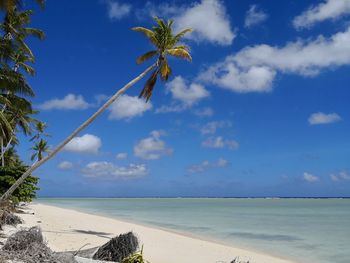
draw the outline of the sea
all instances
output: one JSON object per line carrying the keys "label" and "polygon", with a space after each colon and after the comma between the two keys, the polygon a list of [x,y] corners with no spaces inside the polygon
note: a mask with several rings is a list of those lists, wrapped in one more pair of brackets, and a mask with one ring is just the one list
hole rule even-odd
{"label": "sea", "polygon": [[350,263],[350,199],[343,199],[275,198],[39,198],[36,202],[104,216],[192,235],[196,237],[210,240],[294,260],[303,263]]}

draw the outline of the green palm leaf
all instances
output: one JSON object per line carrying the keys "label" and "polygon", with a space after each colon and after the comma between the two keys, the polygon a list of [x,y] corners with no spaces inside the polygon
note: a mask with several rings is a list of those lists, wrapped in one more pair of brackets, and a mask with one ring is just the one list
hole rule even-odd
{"label": "green palm leaf", "polygon": [[157,55],[158,53],[158,51],[157,50],[153,50],[148,52],[147,52],[144,54],[138,57],[136,61],[138,63],[136,64],[141,64],[147,60]]}

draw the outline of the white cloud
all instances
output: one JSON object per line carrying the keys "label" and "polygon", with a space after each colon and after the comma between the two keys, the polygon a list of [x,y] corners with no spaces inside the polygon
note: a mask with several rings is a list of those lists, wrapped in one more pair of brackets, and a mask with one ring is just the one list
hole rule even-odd
{"label": "white cloud", "polygon": [[116,1],[107,1],[108,15],[108,17],[112,20],[118,20],[127,16],[128,16],[131,10],[131,5],[129,4],[120,3]]}
{"label": "white cloud", "polygon": [[199,79],[205,82],[214,84],[222,88],[241,93],[254,92],[268,92],[272,90],[272,84],[276,74],[275,70],[265,66],[255,66],[244,68],[238,66],[234,60],[234,56],[228,56],[224,61],[216,64],[210,67],[204,72],[200,74]]}
{"label": "white cloud", "polygon": [[191,106],[196,103],[205,98],[210,96],[210,93],[206,90],[204,86],[200,85],[201,84],[192,83],[188,86],[185,81],[181,76],[177,76],[171,81],[166,84],[166,87],[167,91],[171,93],[173,98],[176,100],[178,100],[187,106]]}
{"label": "white cloud", "polygon": [[218,128],[231,127],[232,125],[233,124],[229,121],[211,121],[213,122],[209,122],[202,127],[201,130],[200,130],[203,135],[211,134],[215,134]]}
{"label": "white cloud", "polygon": [[160,139],[161,137],[164,133],[161,131],[153,131],[150,133],[150,137],[145,138],[139,141],[134,147],[134,154],[138,157],[145,160],[155,160],[160,158],[165,155],[169,155],[173,153],[173,149],[169,148],[164,141]]}
{"label": "white cloud", "polygon": [[82,95],[67,94],[63,99],[54,98],[56,99],[49,100],[39,105],[38,108],[44,110],[51,110],[55,109],[62,110],[83,110],[89,108],[91,105],[85,101]]}
{"label": "white cloud", "polygon": [[127,166],[117,166],[112,163],[104,161],[94,162],[88,163],[82,171],[85,176],[93,178],[104,177],[115,179],[122,178],[126,179],[131,178],[137,178],[145,176],[148,174],[148,170],[145,164],[130,164]]}
{"label": "white cloud", "polygon": [[146,15],[164,17],[168,17],[174,20],[175,33],[185,28],[192,28],[194,31],[184,36],[187,38],[198,42],[201,41],[208,42],[220,45],[231,45],[236,35],[230,24],[230,20],[226,11],[223,1],[217,0],[202,0],[188,5],[178,6],[166,3],[157,5],[147,2],[143,10],[138,12],[138,17],[142,17]]}
{"label": "white cloud", "polygon": [[78,137],[73,138],[64,148],[64,150],[72,152],[80,153],[97,154],[99,151],[100,146],[101,148],[102,143],[100,138],[94,135],[90,134],[85,134],[84,136]]}
{"label": "white cloud", "polygon": [[210,96],[210,93],[206,90],[204,86],[196,83],[191,83],[189,86],[186,82],[181,76],[177,76],[171,81],[166,84],[166,91],[172,95],[173,101],[170,105],[164,105],[160,107],[156,110],[156,114],[157,113],[181,112],[186,110],[196,104],[201,100]]}
{"label": "white cloud", "polygon": [[216,136],[218,137],[210,137],[205,140],[202,142],[202,146],[208,148],[227,148],[231,150],[235,150],[239,148],[239,143],[234,140],[225,139],[221,136]]}
{"label": "white cloud", "polygon": [[128,154],[123,152],[124,153],[119,153],[116,155],[116,159],[120,160],[127,159]]}
{"label": "white cloud", "polygon": [[251,5],[249,9],[246,14],[244,26],[247,28],[254,26],[263,22],[268,18],[268,16],[264,11],[260,10],[259,9],[257,5]]}
{"label": "white cloud", "polygon": [[328,114],[320,112],[311,114],[308,120],[309,124],[313,125],[326,124],[337,122],[341,120],[341,118],[338,114],[334,113],[330,113]]}
{"label": "white cloud", "polygon": [[304,172],[303,176],[303,180],[310,183],[314,183],[318,181],[319,181],[319,177],[306,172]]}
{"label": "white cloud", "polygon": [[73,163],[68,161],[61,161],[63,162],[59,163],[58,168],[62,170],[69,170],[73,168]]}
{"label": "white cloud", "polygon": [[188,109],[188,106],[184,104],[182,104],[174,103],[174,102],[169,105],[163,105],[160,107],[156,109],[155,113],[176,113],[186,111],[184,110]]}
{"label": "white cloud", "polygon": [[350,175],[349,173],[345,171],[342,171],[336,174],[331,174],[330,176],[331,180],[337,182],[345,180],[350,180]]}
{"label": "white cloud", "polygon": [[312,6],[307,10],[300,15],[294,18],[293,23],[294,27],[298,29],[305,28],[309,28],[315,24],[315,23],[325,21],[323,20],[336,19],[345,15],[350,14],[350,0],[327,0],[317,5]]}
{"label": "white cloud", "polygon": [[210,67],[199,75],[198,80],[211,83],[236,92],[262,92],[271,91],[274,78],[278,72],[306,76],[314,76],[320,73],[322,69],[332,68],[350,64],[350,25],[346,31],[337,33],[329,38],[321,36],[312,41],[305,41],[299,40],[295,42],[291,42],[282,47],[271,46],[263,44],[245,48],[233,55],[229,55],[225,60]]}
{"label": "white cloud", "polygon": [[203,108],[194,110],[194,114],[200,117],[210,117],[214,115],[214,111],[213,109],[209,107],[207,107]]}
{"label": "white cloud", "polygon": [[111,120],[128,119],[130,119],[137,116],[142,116],[144,112],[148,111],[148,110],[152,109],[152,105],[149,101],[148,103],[144,100],[139,98],[136,96],[134,97],[126,95],[122,95],[113,103],[109,109],[110,113],[108,118]]}
{"label": "white cloud", "polygon": [[189,167],[188,170],[189,173],[201,173],[211,168],[223,168],[228,166],[229,164],[229,162],[225,159],[221,158],[214,162],[211,162],[207,160],[204,161],[199,164],[196,164]]}
{"label": "white cloud", "polygon": [[178,15],[173,18],[176,22],[175,26],[178,30],[189,27],[194,29],[192,33],[187,35],[188,38],[198,41],[206,41],[222,45],[228,45],[232,44],[235,34],[231,29],[230,20],[226,12],[225,7],[221,1],[217,0],[203,0],[199,3],[194,4],[188,8]]}

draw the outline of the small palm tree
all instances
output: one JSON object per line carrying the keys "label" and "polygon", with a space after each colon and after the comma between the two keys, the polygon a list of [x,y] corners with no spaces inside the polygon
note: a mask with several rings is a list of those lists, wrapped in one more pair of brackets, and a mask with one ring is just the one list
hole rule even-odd
{"label": "small palm tree", "polygon": [[43,159],[43,154],[47,152],[48,152],[49,148],[46,141],[42,139],[39,140],[41,141],[36,142],[32,148],[31,148],[34,152],[31,157],[31,159],[33,162],[36,158],[38,162],[39,161]]}
{"label": "small palm tree", "polygon": [[158,55],[156,61],[143,72],[120,89],[104,104],[90,117],[54,149],[48,153],[45,157],[33,164],[1,197],[0,201],[6,200],[33,171],[52,158],[68,144],[76,135],[90,124],[114,102],[131,87],[144,77],[150,72],[153,71],[140,95],[140,96],[149,101],[158,76],[165,80],[168,79],[171,72],[167,57],[169,55],[191,60],[188,47],[184,45],[177,45],[185,34],[191,31],[191,29],[186,29],[177,34],[173,35],[172,29],[171,29],[173,22],[171,21],[166,22],[159,18],[155,18],[156,26],[151,29],[153,30],[141,27],[136,27],[132,30],[144,33],[151,41],[155,48],[155,50],[146,53],[137,59],[137,63],[141,63],[148,59]]}
{"label": "small palm tree", "polygon": [[47,124],[44,122],[39,121],[35,120],[34,119],[35,125],[34,130],[35,128],[36,132],[35,134],[30,140],[30,141],[37,140],[38,140],[43,136],[47,136],[45,137],[49,136],[45,131],[47,127]]}

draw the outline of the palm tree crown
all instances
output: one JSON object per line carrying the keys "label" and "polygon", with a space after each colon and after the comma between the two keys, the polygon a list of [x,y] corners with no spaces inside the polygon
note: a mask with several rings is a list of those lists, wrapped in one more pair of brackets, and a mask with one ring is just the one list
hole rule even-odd
{"label": "palm tree crown", "polygon": [[183,44],[179,44],[180,40],[182,39],[185,34],[193,30],[189,28],[183,30],[176,34],[173,34],[172,29],[173,21],[171,20],[165,21],[155,16],[156,25],[152,29],[148,29],[144,27],[136,27],[132,28],[132,30],[143,33],[151,42],[154,45],[155,49],[147,52],[137,58],[136,62],[140,64],[153,57],[157,56],[157,66],[150,76],[141,92],[139,97],[145,98],[147,102],[151,98],[153,89],[156,83],[158,76],[165,81],[170,77],[172,71],[168,63],[167,55],[168,55],[184,59],[190,60],[191,62],[192,58],[189,51],[189,47]]}
{"label": "palm tree crown", "polygon": [[49,151],[49,147],[47,143],[44,139],[40,139],[40,141],[36,142],[32,148],[30,148],[34,151],[31,157],[31,159],[33,162],[36,158],[39,162],[42,158],[43,160],[43,154]]}

